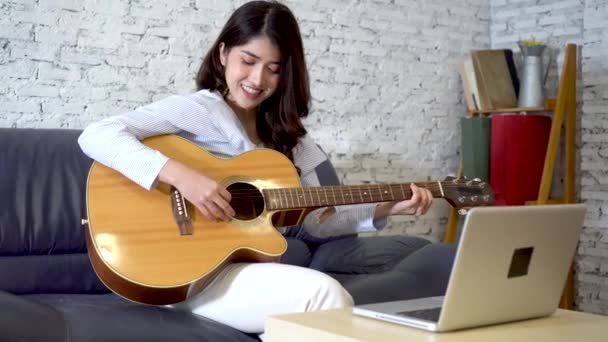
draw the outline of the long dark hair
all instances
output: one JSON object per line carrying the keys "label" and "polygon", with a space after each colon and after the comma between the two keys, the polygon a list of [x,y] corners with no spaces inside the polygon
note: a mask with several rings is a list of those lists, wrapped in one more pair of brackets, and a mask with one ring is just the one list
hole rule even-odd
{"label": "long dark hair", "polygon": [[293,14],[288,7],[275,1],[251,1],[238,8],[230,17],[212,47],[207,54],[197,74],[196,83],[199,90],[203,89],[216,90],[226,97],[228,90],[225,80],[224,69],[220,61],[220,44],[224,43],[227,51],[234,47],[246,44],[252,39],[265,35],[281,52],[280,80],[277,88],[273,94],[261,104],[256,119],[257,132],[260,139],[266,146],[282,153],[293,161],[292,149],[296,146],[300,137],[307,133],[300,119],[308,115],[310,98],[309,79],[299,27]]}

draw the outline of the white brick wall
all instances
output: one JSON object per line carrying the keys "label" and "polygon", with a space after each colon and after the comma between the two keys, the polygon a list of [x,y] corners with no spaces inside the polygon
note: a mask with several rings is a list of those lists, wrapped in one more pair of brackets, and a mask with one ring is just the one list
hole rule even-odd
{"label": "white brick wall", "polygon": [[608,51],[608,0],[568,0],[564,1],[506,0],[493,0],[492,5],[492,22],[490,26],[492,46],[512,48],[517,51],[516,42],[520,39],[533,36],[545,40],[558,56],[558,64],[553,64],[547,86],[548,96],[555,96],[557,87],[558,73],[561,67],[563,48],[567,42],[579,44],[579,72],[577,88],[579,125],[578,146],[580,165],[577,165],[579,198],[588,205],[588,213],[581,237],[575,262],[577,271],[576,280],[576,303],[578,308],[584,311],[608,314],[608,214],[608,136],[606,116],[608,112],[608,66],[606,59]]}
{"label": "white brick wall", "polygon": [[[345,182],[394,182],[443,178],[457,170],[460,136],[458,121],[464,110],[456,63],[472,47],[488,47],[489,2],[481,0],[470,0],[465,3],[391,0],[301,0],[287,2],[300,21],[312,81],[313,111],[307,122],[310,134],[329,152]],[[245,1],[201,0],[157,0],[153,1],[105,0],[3,0],[0,6],[0,127],[52,127],[81,128],[90,122],[175,93],[187,93],[193,89],[193,77],[202,57],[215,38],[231,11]],[[439,240],[446,224],[447,206],[440,199],[425,219],[400,219],[384,233],[401,233],[408,231]]]}
{"label": "white brick wall", "polygon": [[582,63],[583,79],[581,132],[581,166],[581,198],[588,203],[589,213],[581,240],[577,262],[580,271],[577,278],[578,292],[577,301],[580,308],[586,311],[608,314],[608,174],[608,132],[607,128],[608,102],[608,37],[608,0],[586,0],[584,6],[583,45]]}

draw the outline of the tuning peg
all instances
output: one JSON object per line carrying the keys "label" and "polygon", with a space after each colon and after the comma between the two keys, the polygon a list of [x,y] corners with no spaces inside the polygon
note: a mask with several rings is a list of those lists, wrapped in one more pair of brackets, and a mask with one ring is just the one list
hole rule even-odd
{"label": "tuning peg", "polygon": [[464,208],[462,208],[458,210],[459,215],[464,216],[468,213],[468,209]]}
{"label": "tuning peg", "polygon": [[482,180],[479,178],[474,178],[473,181],[477,182],[481,182]]}

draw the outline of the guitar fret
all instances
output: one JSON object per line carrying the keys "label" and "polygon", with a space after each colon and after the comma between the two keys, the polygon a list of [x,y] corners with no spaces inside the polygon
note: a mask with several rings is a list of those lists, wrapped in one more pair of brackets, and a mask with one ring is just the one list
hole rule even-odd
{"label": "guitar fret", "polygon": [[359,194],[362,202],[364,202],[363,195],[363,193],[361,189],[360,188],[359,186]]}
{"label": "guitar fret", "polygon": [[332,186],[330,186],[330,188],[332,192],[332,204],[335,204],[336,200],[335,192],[334,191],[334,187]]}
{"label": "guitar fret", "polygon": [[302,203],[302,188],[296,188],[295,191],[296,197],[298,200],[298,206],[300,207],[304,206],[305,208],[305,203],[303,206]]}
{"label": "guitar fret", "polygon": [[394,194],[392,190],[392,186],[390,185],[388,185],[389,190],[391,195],[391,200],[394,201],[395,199],[395,198]]}
{"label": "guitar fret", "polygon": [[310,202],[312,206],[313,205],[314,207],[315,202],[313,198],[313,195],[312,190],[309,189],[307,192],[310,198]]}
{"label": "guitar fret", "polygon": [[290,204],[289,202],[288,189],[286,188],[285,187],[284,192],[286,208],[289,208]]}
{"label": "guitar fret", "polygon": [[380,198],[383,203],[384,199],[382,193],[383,191],[379,183],[377,186],[377,187],[380,194]]}
{"label": "guitar fret", "polygon": [[304,189],[302,188],[300,188],[301,193],[300,198],[303,198],[304,202],[304,206],[307,207],[306,199]]}
{"label": "guitar fret", "polygon": [[402,191],[403,199],[407,199],[407,197],[404,190],[403,185],[404,184],[399,184],[401,191]]}
{"label": "guitar fret", "polygon": [[295,198],[297,201],[297,207],[301,207],[303,206],[302,201],[302,197],[300,193],[299,194],[299,189],[301,192],[301,189],[295,188],[294,190],[294,194]]}
{"label": "guitar fret", "polygon": [[318,201],[318,205],[321,205],[322,204],[319,193],[319,189],[317,188],[315,188],[315,191],[317,195]]}
{"label": "guitar fret", "polygon": [[327,191],[325,190],[322,192],[324,193],[326,202],[325,205],[328,205],[329,203],[329,201],[327,195]]}
{"label": "guitar fret", "polygon": [[268,196],[264,196],[264,200],[268,207],[268,210],[274,210],[275,208],[275,203],[276,199],[274,195],[274,191],[271,189],[267,190],[262,192],[262,193],[267,195]]}
{"label": "guitar fret", "polygon": [[295,206],[294,198],[293,197],[293,193],[292,189],[289,189],[288,191],[290,196],[291,202],[291,208],[294,208]]}
{"label": "guitar fret", "polygon": [[345,204],[346,204],[346,202],[344,196],[343,190],[340,190],[340,192],[342,199],[342,203]]}

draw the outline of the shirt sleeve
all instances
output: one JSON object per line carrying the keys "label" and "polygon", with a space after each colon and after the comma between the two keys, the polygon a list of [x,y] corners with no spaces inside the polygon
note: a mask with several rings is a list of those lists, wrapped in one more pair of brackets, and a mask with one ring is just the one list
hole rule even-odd
{"label": "shirt sleeve", "polygon": [[[313,211],[306,216],[303,223],[303,227],[306,232],[317,238],[327,238],[335,236],[366,232],[372,232],[381,230],[387,225],[387,219],[374,220],[376,204],[370,204],[335,206],[336,213],[322,222],[320,222],[320,217],[327,208],[320,208]],[[304,187],[320,186],[319,178],[314,168],[312,170],[301,175],[301,182]]]}
{"label": "shirt sleeve", "polygon": [[[144,188],[149,190],[154,187],[159,173],[169,158],[158,151],[148,147],[140,142],[143,138],[165,134],[173,134],[185,129],[189,125],[200,124],[209,124],[205,122],[193,122],[208,117],[204,106],[187,96],[172,96],[165,99],[140,107],[133,111],[121,115],[113,116],[91,124],[83,131],[78,140],[80,146],[84,153],[93,159],[107,166],[116,170]],[[192,115],[201,113],[202,111],[206,115]]]}

